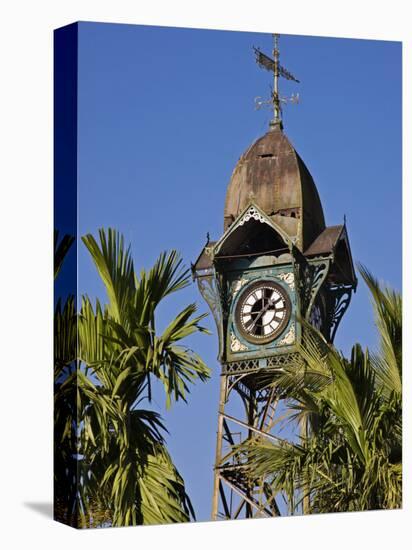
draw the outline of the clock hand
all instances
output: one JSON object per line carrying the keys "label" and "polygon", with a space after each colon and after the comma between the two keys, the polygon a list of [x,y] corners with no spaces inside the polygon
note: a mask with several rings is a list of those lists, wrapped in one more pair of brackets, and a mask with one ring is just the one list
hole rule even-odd
{"label": "clock hand", "polygon": [[[249,327],[249,331],[252,330],[257,322],[268,309],[270,305],[271,306],[275,304],[274,303],[269,297],[268,302],[261,310],[257,316]],[[264,299],[266,298],[262,298],[262,301],[266,300]]]}
{"label": "clock hand", "polygon": [[[260,311],[259,311],[257,315],[251,324],[248,328],[249,331],[251,331],[264,312],[264,308]],[[262,298],[262,302],[264,299],[265,298]]]}
{"label": "clock hand", "polygon": [[[261,310],[248,328],[250,332],[254,327],[259,319],[264,315],[269,308],[269,307],[273,306],[282,299],[278,298],[275,302],[272,298],[268,298],[268,302]],[[266,300],[262,297],[262,301]]]}

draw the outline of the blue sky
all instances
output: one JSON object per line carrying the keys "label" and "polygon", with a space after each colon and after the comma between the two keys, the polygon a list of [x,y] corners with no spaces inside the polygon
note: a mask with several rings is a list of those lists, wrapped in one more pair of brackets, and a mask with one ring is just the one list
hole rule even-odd
{"label": "blue sky", "polygon": [[[115,227],[131,242],[136,268],[151,266],[161,250],[179,249],[187,265],[194,261],[205,242],[208,230],[212,238],[218,238],[223,232],[223,207],[227,185],[237,160],[248,145],[267,130],[270,112],[254,110],[254,97],[269,95],[270,75],[255,66],[252,45],[270,53],[272,46],[271,34],[215,31],[109,24],[81,23],[79,29],[78,165],[80,234],[96,233],[99,227]],[[284,113],[285,132],[313,175],[324,207],[327,226],[342,223],[345,213],[354,260],[364,263],[375,275],[397,289],[401,288],[401,43],[393,42],[290,36],[280,36],[281,61],[302,83],[280,82],[283,94],[300,93],[300,104],[287,107]],[[203,357],[213,371],[212,380],[193,388],[188,405],[179,404],[166,414],[160,392],[155,404],[163,413],[169,431],[168,446],[185,482],[200,521],[210,517],[218,394],[217,338],[213,336],[192,337],[190,343]],[[346,353],[355,341],[374,348],[376,341],[370,300],[362,281],[337,334],[336,345]],[[104,291],[85,249],[79,246],[79,292],[104,299]],[[197,301],[201,311],[208,311],[194,285],[170,299],[159,310],[159,330],[188,302]],[[205,323],[215,332],[211,315]]]}

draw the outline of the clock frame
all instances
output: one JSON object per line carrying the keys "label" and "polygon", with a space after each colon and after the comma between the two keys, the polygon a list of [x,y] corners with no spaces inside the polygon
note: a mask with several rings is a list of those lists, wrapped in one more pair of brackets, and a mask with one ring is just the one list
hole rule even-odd
{"label": "clock frame", "polygon": [[248,284],[242,291],[238,299],[235,311],[235,322],[238,330],[243,337],[249,342],[256,344],[266,344],[276,339],[282,334],[289,322],[292,308],[290,299],[287,293],[281,285],[274,281],[269,279],[263,279]]}

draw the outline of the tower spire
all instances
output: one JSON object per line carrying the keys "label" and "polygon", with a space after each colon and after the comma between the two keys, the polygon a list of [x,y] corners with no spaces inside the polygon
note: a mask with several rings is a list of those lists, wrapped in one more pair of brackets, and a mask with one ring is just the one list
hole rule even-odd
{"label": "tower spire", "polygon": [[289,97],[282,97],[279,93],[279,77],[281,76],[286,79],[299,83],[299,80],[294,77],[291,73],[280,64],[279,60],[280,56],[279,45],[279,34],[275,33],[273,36],[273,59],[262,52],[257,48],[254,48],[257,64],[261,67],[273,73],[273,89],[270,100],[263,100],[259,97],[255,99],[256,107],[260,108],[266,105],[271,105],[273,109],[273,118],[270,122],[270,128],[273,129],[277,127],[283,128],[282,117],[282,103],[297,103],[299,99],[299,94],[293,94]]}
{"label": "tower spire", "polygon": [[270,124],[271,127],[278,125],[282,126],[281,115],[281,110],[279,94],[279,59],[280,55],[279,50],[279,34],[273,34],[274,44],[273,53],[274,63],[274,67],[273,71],[274,75],[274,81],[273,98],[272,96],[273,104],[273,112],[274,114],[273,119]]}

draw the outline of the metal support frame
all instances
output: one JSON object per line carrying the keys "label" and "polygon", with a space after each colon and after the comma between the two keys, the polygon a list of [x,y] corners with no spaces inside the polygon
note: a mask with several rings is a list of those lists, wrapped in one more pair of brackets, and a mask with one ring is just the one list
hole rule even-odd
{"label": "metal support frame", "polygon": [[[227,519],[261,517],[272,517],[280,515],[279,507],[266,481],[262,478],[254,478],[247,474],[245,470],[247,459],[245,452],[236,450],[236,444],[252,438],[266,438],[273,441],[281,441],[279,437],[271,433],[272,429],[276,422],[276,411],[280,396],[274,388],[257,389],[248,387],[244,382],[247,374],[235,374],[225,373],[221,375],[214,477],[214,483],[212,505],[212,520]],[[225,410],[233,392],[237,393],[244,405],[245,419],[236,418]]]}

